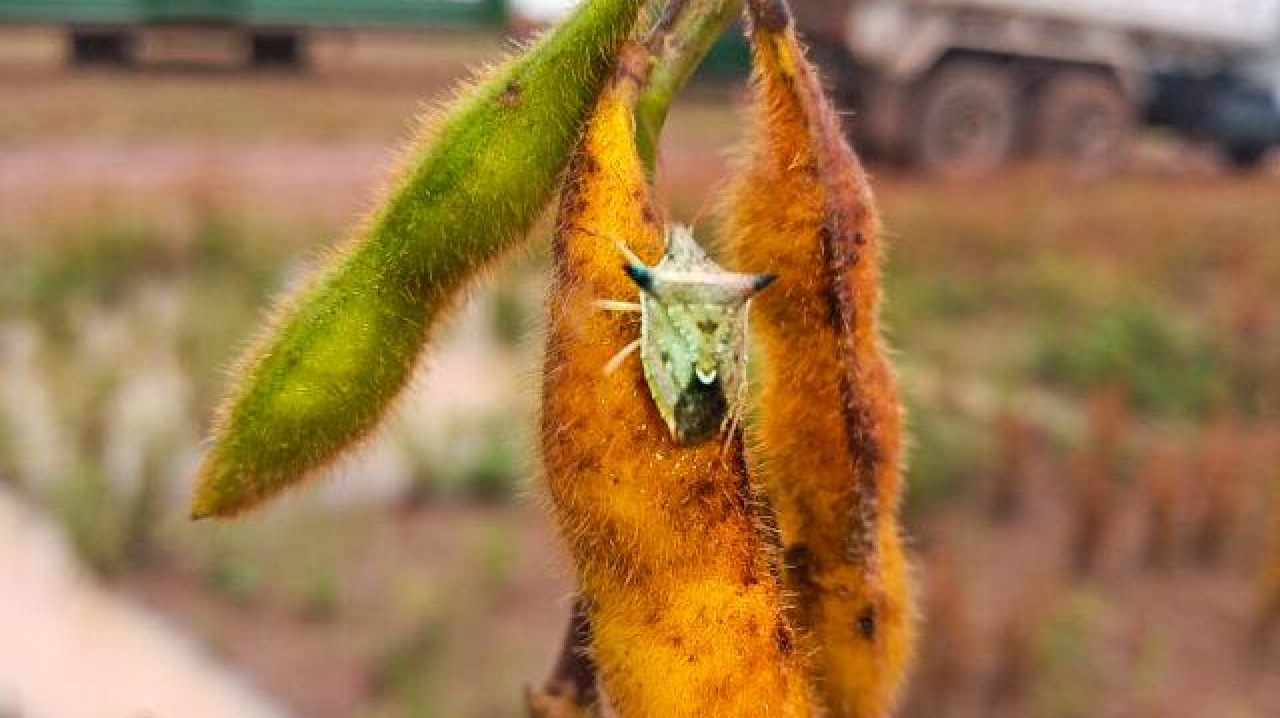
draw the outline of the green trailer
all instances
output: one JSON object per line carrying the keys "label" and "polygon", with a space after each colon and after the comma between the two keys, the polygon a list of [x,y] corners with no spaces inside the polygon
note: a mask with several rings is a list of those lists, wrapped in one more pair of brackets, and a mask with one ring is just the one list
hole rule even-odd
{"label": "green trailer", "polygon": [[486,27],[503,25],[508,17],[504,0],[0,0],[0,24],[36,24],[65,26],[69,29],[71,58],[78,63],[127,63],[132,61],[139,36],[151,28],[197,27],[221,29],[244,39],[247,59],[257,65],[298,64],[304,59],[306,32],[315,29]]}

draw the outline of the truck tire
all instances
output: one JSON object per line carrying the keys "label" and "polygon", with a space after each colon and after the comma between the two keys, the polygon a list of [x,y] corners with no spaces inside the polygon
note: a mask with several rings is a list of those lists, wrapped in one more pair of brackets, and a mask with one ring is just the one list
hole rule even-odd
{"label": "truck tire", "polygon": [[1045,82],[1036,97],[1032,129],[1033,144],[1037,154],[1060,164],[1070,175],[1088,178],[1096,178],[1111,174],[1123,164],[1135,121],[1133,105],[1120,86],[1114,79],[1102,73],[1083,70],[1061,70],[1052,74]]}
{"label": "truck tire", "polygon": [[1237,171],[1246,172],[1257,169],[1262,163],[1270,148],[1261,144],[1246,144],[1227,145],[1223,149],[1223,153],[1230,164]]}
{"label": "truck tire", "polygon": [[299,69],[305,64],[305,40],[299,32],[291,30],[259,30],[250,33],[248,39],[249,64],[256,69],[275,69],[294,70]]}
{"label": "truck tire", "polygon": [[132,64],[134,59],[135,39],[132,33],[127,29],[107,28],[73,28],[68,33],[68,59],[72,65],[80,67],[101,66],[124,67]]}
{"label": "truck tire", "polygon": [[989,174],[1004,164],[1014,154],[1018,141],[1020,118],[1013,76],[997,63],[974,60],[951,60],[935,70],[919,89],[912,102],[912,128],[909,150],[912,159],[929,173],[952,179],[969,179]]}

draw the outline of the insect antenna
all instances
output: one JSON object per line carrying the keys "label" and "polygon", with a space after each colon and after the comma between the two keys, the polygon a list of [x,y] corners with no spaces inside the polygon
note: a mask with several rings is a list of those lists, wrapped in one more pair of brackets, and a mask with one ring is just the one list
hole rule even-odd
{"label": "insect antenna", "polygon": [[[696,231],[699,225],[712,206],[712,198],[718,195],[715,193],[709,193],[701,201],[690,223],[690,232]],[[724,183],[722,181],[716,184],[719,185]]]}
{"label": "insect antenna", "polygon": [[647,268],[648,264],[638,257],[622,240],[612,237],[606,236],[588,229],[580,227],[572,227],[572,231],[580,232],[604,241],[610,242],[614,245],[630,264]]}
{"label": "insect antenna", "polygon": [[689,224],[690,231],[696,232],[700,224],[720,198],[724,196],[730,183],[730,177],[722,172],[719,178],[715,180],[710,191],[704,196]]}

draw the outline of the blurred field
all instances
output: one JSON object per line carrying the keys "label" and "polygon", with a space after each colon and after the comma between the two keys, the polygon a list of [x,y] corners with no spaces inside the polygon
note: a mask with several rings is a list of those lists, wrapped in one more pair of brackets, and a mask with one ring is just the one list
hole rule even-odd
{"label": "blurred field", "polygon": [[[324,37],[312,71],[281,75],[154,68],[119,75],[62,69],[55,36],[28,31],[0,39],[0,462],[0,482],[56,517],[71,544],[107,585],[172,618],[298,716],[519,716],[520,685],[540,680],[553,658],[570,588],[553,536],[539,510],[529,434],[534,411],[545,261],[540,248],[512,261],[457,319],[390,431],[332,479],[239,523],[193,525],[184,519],[189,477],[223,374],[271,295],[288,284],[316,251],[338,240],[372,199],[414,112],[502,42],[490,36]],[[1147,137],[1127,174],[1104,184],[1077,184],[1034,166],[968,186],[940,185],[874,167],[892,249],[887,281],[888,322],[910,408],[913,443],[907,513],[926,594],[926,641],[904,714],[913,718],[1127,716],[1261,718],[1280,711],[1280,463],[1280,178],[1226,176],[1197,153]],[[680,219],[702,215],[727,173],[739,91],[701,88],[674,116],[664,162],[664,193]]]}

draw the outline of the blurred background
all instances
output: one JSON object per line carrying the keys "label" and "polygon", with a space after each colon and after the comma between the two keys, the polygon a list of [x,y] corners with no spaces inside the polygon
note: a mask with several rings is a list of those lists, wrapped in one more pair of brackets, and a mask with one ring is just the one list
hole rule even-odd
{"label": "blurred background", "polygon": [[[573,3],[484,0],[279,1],[258,0],[0,0],[0,594],[0,716],[519,717],[522,687],[550,669],[569,608],[570,574],[541,506],[532,443],[546,270],[545,241],[510,261],[450,323],[409,397],[380,438],[326,479],[236,523],[190,523],[185,517],[192,470],[228,367],[274,296],[366,212],[414,119],[467,73]],[[937,1],[797,3],[808,36],[872,171],[891,248],[886,270],[887,324],[910,413],[911,455],[905,510],[926,616],[918,666],[902,714],[908,718],[1277,717],[1280,709],[1280,240],[1280,2]],[[662,194],[677,219],[700,217],[727,178],[744,92],[746,48],[729,39],[673,114],[662,161]]]}

